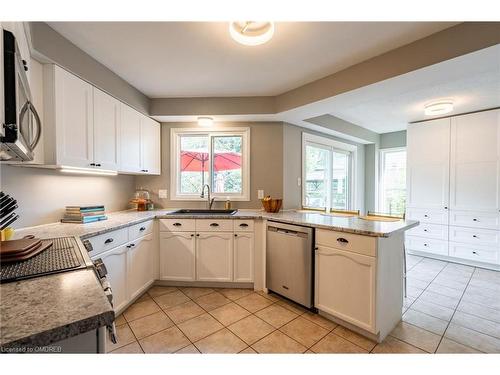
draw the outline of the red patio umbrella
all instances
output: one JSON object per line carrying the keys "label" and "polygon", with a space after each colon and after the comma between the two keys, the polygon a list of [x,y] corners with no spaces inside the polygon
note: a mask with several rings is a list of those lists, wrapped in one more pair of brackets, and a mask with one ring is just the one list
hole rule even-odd
{"label": "red patio umbrella", "polygon": [[[207,152],[181,151],[181,171],[189,171],[204,172],[208,171],[209,165],[209,155]],[[232,170],[241,168],[241,154],[233,152],[214,153],[214,171],[221,171]]]}
{"label": "red patio umbrella", "polygon": [[[208,171],[210,162],[208,152],[185,151],[181,151],[181,171],[187,171],[204,172]],[[214,171],[221,171],[232,170],[241,168],[241,154],[234,152],[223,152],[214,154]],[[202,185],[204,185],[204,173],[202,173]]]}

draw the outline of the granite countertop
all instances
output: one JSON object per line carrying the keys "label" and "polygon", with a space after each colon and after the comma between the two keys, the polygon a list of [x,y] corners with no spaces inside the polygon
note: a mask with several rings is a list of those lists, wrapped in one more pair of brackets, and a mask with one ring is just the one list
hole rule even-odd
{"label": "granite countertop", "polygon": [[27,346],[44,346],[97,328],[111,323],[114,319],[114,312],[103,291],[101,286],[92,269],[84,269],[76,271],[61,273],[14,282],[0,284],[1,301],[0,308],[0,345],[1,351],[8,352]]}
{"label": "granite countertop", "polygon": [[[9,283],[0,284],[1,305],[0,310],[0,345],[4,348],[28,345],[43,346],[111,323],[114,318],[114,313],[92,269],[85,269]],[[76,236],[83,239],[156,218],[264,219],[287,223],[377,237],[388,237],[418,225],[417,221],[380,222],[364,220],[360,218],[327,215],[319,212],[308,212],[292,210],[282,211],[278,213],[267,213],[261,210],[239,210],[235,215],[200,215],[172,214],[172,209],[137,212],[132,210],[109,213],[108,220],[87,224],[54,223],[15,230],[15,238],[21,238],[29,234],[42,238],[49,238],[65,236]]]}
{"label": "granite countertop", "polygon": [[140,212],[131,210],[117,212],[107,214],[108,220],[85,224],[55,223],[25,228],[17,229],[13,238],[21,238],[29,234],[42,238],[49,238],[63,236],[78,236],[83,239],[111,231],[156,218],[184,218],[240,219],[265,219],[300,225],[345,232],[378,237],[388,237],[396,233],[407,230],[420,224],[416,221],[402,220],[394,222],[386,222],[370,221],[355,217],[349,217],[326,215],[319,212],[308,213],[294,210],[288,210],[277,213],[268,213],[261,210],[239,210],[235,215],[188,215],[184,214],[176,215],[171,213],[174,209],[161,209],[163,210],[144,211]]}

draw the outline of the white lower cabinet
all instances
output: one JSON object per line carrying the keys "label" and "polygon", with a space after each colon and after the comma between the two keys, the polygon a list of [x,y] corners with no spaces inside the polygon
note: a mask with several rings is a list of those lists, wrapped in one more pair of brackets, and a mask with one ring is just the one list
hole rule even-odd
{"label": "white lower cabinet", "polygon": [[233,277],[233,233],[221,232],[203,232],[196,234],[196,280],[201,281],[232,281]]}
{"label": "white lower cabinet", "polygon": [[315,264],[315,307],[323,311],[366,330],[372,333],[376,333],[375,305],[376,285],[376,258],[351,252],[323,246],[319,246],[316,251]]}
{"label": "white lower cabinet", "polygon": [[129,299],[133,299],[139,296],[154,280],[154,238],[152,233],[136,241],[129,244],[130,247],[128,253],[128,279]]}
{"label": "white lower cabinet", "polygon": [[187,281],[194,281],[196,277],[195,272],[195,236],[194,232],[160,232],[160,280]]}
{"label": "white lower cabinet", "polygon": [[111,286],[113,294],[113,305],[115,312],[119,311],[128,303],[127,280],[127,259],[128,245],[122,245],[97,256],[97,258],[101,258],[106,267],[107,271],[108,271],[107,278]]}
{"label": "white lower cabinet", "polygon": [[[250,283],[254,281],[254,242],[253,221],[249,220],[215,219],[160,219],[160,279],[174,281],[227,282]],[[239,224],[243,224],[240,228]]]}
{"label": "white lower cabinet", "polygon": [[233,280],[236,282],[253,282],[254,278],[254,233],[239,232],[234,234],[234,274]]}

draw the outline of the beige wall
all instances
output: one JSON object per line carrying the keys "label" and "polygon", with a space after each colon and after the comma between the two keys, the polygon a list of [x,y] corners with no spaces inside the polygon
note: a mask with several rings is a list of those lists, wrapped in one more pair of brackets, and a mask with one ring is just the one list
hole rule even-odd
{"label": "beige wall", "polygon": [[128,208],[128,200],[132,197],[135,190],[134,176],[98,176],[68,175],[56,170],[0,165],[0,185],[2,191],[14,197],[18,202],[19,207],[16,212],[20,215],[20,219],[12,226],[18,228],[55,222],[61,220],[66,205],[104,204],[107,212],[122,210]]}
{"label": "beige wall", "polygon": [[[283,124],[279,122],[258,122],[248,123],[244,122],[232,123],[217,124],[217,127],[250,127],[250,201],[233,202],[233,207],[240,208],[260,208],[261,204],[257,197],[257,190],[262,188],[267,196],[282,197],[283,191]],[[192,201],[170,201],[170,128],[197,127],[196,123],[163,123],[161,127],[162,147],[162,176],[141,176],[136,178],[136,186],[148,189],[153,192],[153,199],[159,207],[175,207],[192,208],[205,207],[206,202]],[[168,199],[158,199],[158,189],[168,189]],[[215,202],[215,208],[223,207],[224,202]]]}

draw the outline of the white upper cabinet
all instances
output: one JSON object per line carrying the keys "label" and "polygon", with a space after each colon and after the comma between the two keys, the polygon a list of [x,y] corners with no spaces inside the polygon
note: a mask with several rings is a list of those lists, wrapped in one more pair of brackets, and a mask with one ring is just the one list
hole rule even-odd
{"label": "white upper cabinet", "polygon": [[120,171],[126,173],[160,174],[160,124],[126,105],[121,104],[121,127],[120,136],[121,162]]}
{"label": "white upper cabinet", "polygon": [[449,154],[450,132],[450,118],[446,119],[441,119],[414,124],[409,124],[407,132],[407,207],[432,208],[447,209],[449,204]]}
{"label": "white upper cabinet", "polygon": [[465,210],[498,212],[500,208],[500,114],[500,110],[494,110],[465,115],[452,118],[451,123],[450,207],[455,210]]}
{"label": "white upper cabinet", "polygon": [[76,76],[53,64],[45,64],[44,69],[43,89],[44,103],[44,163],[51,166],[64,166],[118,171],[133,174],[160,174],[160,124]]}
{"label": "white upper cabinet", "polygon": [[160,165],[160,124],[146,116],[143,116],[141,120],[141,172],[151,174],[161,174]]}
{"label": "white upper cabinet", "polygon": [[[86,168],[90,168],[94,161],[93,148],[93,94],[91,85],[57,66],[53,65],[49,68],[49,75],[53,77],[52,82],[47,82],[47,90],[53,89],[53,95],[45,95],[45,102],[49,107],[44,111],[50,121],[45,121],[45,128],[52,126],[55,131],[55,157],[54,164]],[[45,141],[54,141],[49,137],[45,137]]]}
{"label": "white upper cabinet", "polygon": [[110,170],[117,170],[119,165],[119,141],[120,111],[120,102],[111,96],[94,87],[93,92],[94,116],[94,162],[99,167]]}
{"label": "white upper cabinet", "polygon": [[141,129],[141,114],[133,109],[122,103],[121,106],[121,117],[120,136],[121,164],[119,170],[124,172],[133,173],[139,173],[141,170],[141,141],[140,137]]}

